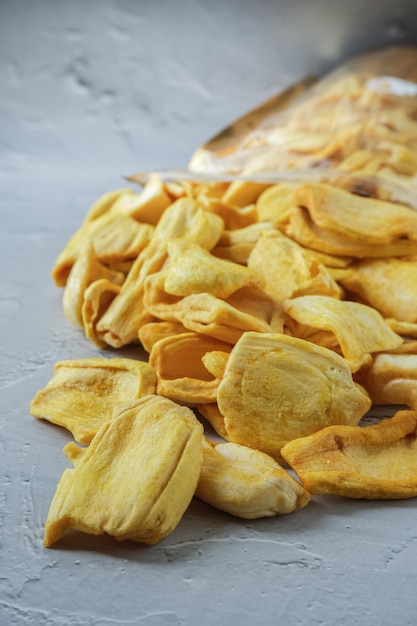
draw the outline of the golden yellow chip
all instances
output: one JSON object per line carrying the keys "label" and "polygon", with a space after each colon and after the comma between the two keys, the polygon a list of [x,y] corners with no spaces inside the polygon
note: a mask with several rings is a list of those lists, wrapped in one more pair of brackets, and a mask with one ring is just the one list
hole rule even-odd
{"label": "golden yellow chip", "polygon": [[224,418],[225,428],[232,441],[263,451],[279,460],[281,447],[290,440],[313,433],[330,424],[357,424],[371,405],[369,397],[361,387],[353,382],[350,370],[344,359],[332,351],[303,340],[276,333],[264,333],[246,332],[232,349],[218,390],[217,403]]}
{"label": "golden yellow chip", "polygon": [[224,299],[228,298],[232,293],[246,286],[263,287],[263,277],[255,270],[229,261],[216,258],[199,245],[180,240],[173,240],[167,244],[168,257],[164,267],[165,278],[164,283],[164,289],[169,295],[184,296],[199,293],[210,293],[215,296]]}
{"label": "golden yellow chip", "polygon": [[150,322],[144,325],[140,328],[138,336],[141,344],[146,352],[150,353],[154,344],[161,339],[175,335],[189,332],[180,322],[168,322],[158,321],[156,322]]}
{"label": "golden yellow chip", "polygon": [[325,266],[314,259],[299,245],[278,231],[271,231],[261,232],[257,243],[250,254],[248,261],[248,267],[257,271],[259,275],[263,276],[266,284],[263,290],[278,302],[295,296],[307,294],[320,294],[337,298],[341,297],[341,290]]}
{"label": "golden yellow chip", "polygon": [[65,286],[70,271],[82,249],[87,243],[92,244],[97,258],[100,262],[115,270],[128,268],[139,253],[144,249],[151,239],[153,229],[152,225],[138,223],[131,217],[115,212],[114,206],[120,196],[124,197],[125,193],[117,195],[113,201],[111,209],[94,219],[86,220],[80,228],[69,241],[67,245],[57,258],[52,274],[57,286]]}
{"label": "golden yellow chip", "polygon": [[255,204],[250,204],[241,207],[224,201],[220,199],[201,196],[199,196],[198,201],[205,210],[218,216],[223,220],[225,228],[230,230],[239,229],[255,224],[258,216],[256,206]]}
{"label": "golden yellow chip", "polygon": [[113,208],[120,213],[128,215],[138,221],[151,224],[156,225],[166,208],[171,205],[173,201],[159,176],[153,173],[147,182],[140,193],[131,192],[123,194],[117,198]]}
{"label": "golden yellow chip", "polygon": [[358,296],[363,301],[374,307],[385,317],[393,318],[400,321],[413,323],[417,322],[417,260],[413,258],[391,258],[387,259],[367,259],[354,264],[339,275],[338,281],[347,289]]}
{"label": "golden yellow chip", "polygon": [[413,353],[395,354],[380,354],[376,355],[370,367],[366,369],[361,378],[361,382],[369,394],[373,403],[377,405],[393,404],[394,405],[407,405],[417,411],[417,351]]}
{"label": "golden yellow chip", "polygon": [[114,299],[120,293],[120,287],[114,284],[107,279],[102,279],[96,280],[85,289],[84,294],[81,311],[81,319],[86,337],[92,341],[97,347],[102,348],[106,347],[105,342],[100,339],[96,330],[97,324]]}
{"label": "golden yellow chip", "polygon": [[223,229],[223,222],[220,217],[204,211],[194,199],[185,197],[176,201],[165,210],[156,226],[150,243],[138,256],[132,266],[120,292],[97,324],[96,331],[101,340],[115,348],[119,348],[130,343],[137,343],[139,329],[146,323],[153,321],[153,317],[143,307],[144,284],[147,277],[160,270],[167,256],[167,241],[176,238],[183,238],[200,245],[209,250],[217,243]]}
{"label": "golden yellow chip", "polygon": [[369,427],[349,426],[330,426],[310,436],[291,441],[281,449],[282,456],[295,471],[307,490],[314,494],[336,494],[352,498],[375,499],[393,499],[410,498],[417,495],[417,413],[413,411],[399,411],[395,415]]}
{"label": "golden yellow chip", "polygon": [[202,361],[207,370],[214,376],[220,380],[223,377],[228,358],[230,353],[231,348],[229,344],[227,351],[216,350],[205,353],[202,358]]}
{"label": "golden yellow chip", "polygon": [[195,491],[202,464],[202,443],[203,429],[191,410],[158,396],[150,395],[115,408],[113,419],[102,426],[86,451],[78,455],[71,443],[68,456],[75,461],[75,469],[66,469],[59,482],[47,516],[44,543],[47,548],[58,541],[70,528],[96,535],[106,533],[120,540],[130,539],[151,544],[157,542],[175,529],[189,504]]}
{"label": "golden yellow chip", "polygon": [[253,519],[290,513],[307,505],[311,497],[309,493],[295,480],[271,457],[261,452],[233,443],[215,443],[205,440],[203,444],[203,465],[196,490],[196,494],[200,499],[225,512],[244,519]]}
{"label": "golden yellow chip", "polygon": [[91,243],[86,243],[80,252],[70,271],[63,294],[62,300],[64,313],[69,322],[75,326],[83,326],[82,309],[86,290],[91,283],[104,279],[117,287],[123,284],[125,278],[123,273],[111,270],[100,262],[95,255],[94,249]]}
{"label": "golden yellow chip", "polygon": [[153,367],[157,377],[156,392],[174,401],[190,406],[194,406],[201,403],[208,403],[216,400],[219,381],[205,366],[203,360],[204,355],[213,351],[228,352],[232,349],[229,344],[192,332],[168,336],[159,340],[153,345],[149,356],[149,364]]}
{"label": "golden yellow chip", "polygon": [[259,222],[269,222],[277,228],[288,222],[293,204],[293,199],[294,191],[297,185],[288,183],[280,183],[271,186],[260,194],[257,200],[256,205]]}
{"label": "golden yellow chip", "polygon": [[359,196],[346,190],[323,184],[305,184],[299,186],[294,193],[295,204],[291,210],[289,223],[284,232],[302,245],[325,253],[359,258],[370,257],[406,256],[415,253],[417,238],[417,212],[405,205],[385,201],[375,198]]}
{"label": "golden yellow chip", "polygon": [[225,428],[223,415],[219,412],[218,406],[216,402],[212,403],[206,403],[197,405],[196,410],[197,408],[199,414],[208,422],[213,429],[223,440],[228,441],[229,437]]}
{"label": "golden yellow chip", "polygon": [[251,224],[251,225],[233,230],[225,230],[221,236],[217,245],[213,248],[211,252],[214,256],[234,262],[242,265],[246,265],[250,254],[257,242],[261,232],[266,231],[273,230],[272,224],[265,222]]}
{"label": "golden yellow chip", "polygon": [[363,365],[370,361],[370,354],[396,348],[403,343],[402,337],[393,332],[377,310],[360,303],[335,299],[325,296],[307,295],[285,301],[283,306],[286,314],[300,323],[316,329],[333,332],[336,337],[343,355],[349,363],[352,371],[356,371]]}
{"label": "golden yellow chip", "polygon": [[156,376],[152,367],[147,363],[133,359],[119,358],[106,359],[97,357],[75,360],[60,361],[55,364],[53,377],[42,390],[38,391],[31,403],[30,410],[32,415],[67,428],[80,443],[88,444],[102,424],[110,420],[115,405],[155,392]]}
{"label": "golden yellow chip", "polygon": [[376,246],[390,244],[400,240],[405,240],[417,242],[417,212],[407,206],[383,201],[373,198],[362,197],[341,189],[322,184],[303,184],[296,189],[294,199],[296,205],[307,209],[312,219],[317,226],[344,237],[348,240],[358,244],[363,243]]}
{"label": "golden yellow chip", "polygon": [[167,305],[163,308],[147,303],[146,307],[149,313],[167,321],[176,321],[181,323],[190,331],[209,336],[224,342],[234,344],[245,331],[269,332],[272,328],[268,323],[256,316],[241,311],[227,302],[207,293],[201,293],[187,296]]}
{"label": "golden yellow chip", "polygon": [[255,202],[263,191],[269,187],[269,185],[264,183],[260,183],[242,180],[238,180],[231,183],[222,197],[223,202],[241,207],[245,207]]}

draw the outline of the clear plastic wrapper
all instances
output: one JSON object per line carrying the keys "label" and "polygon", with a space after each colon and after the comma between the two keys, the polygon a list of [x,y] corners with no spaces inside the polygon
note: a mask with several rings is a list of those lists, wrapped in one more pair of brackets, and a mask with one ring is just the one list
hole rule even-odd
{"label": "clear plastic wrapper", "polygon": [[[383,48],[354,57],[320,79],[308,77],[272,98],[230,125],[195,151],[190,160],[187,170],[171,170],[159,173],[166,180],[194,180],[253,181],[270,184],[287,181],[315,181],[326,182],[358,194],[406,204],[417,209],[417,46],[406,45]],[[144,175],[131,177],[137,182],[144,182]]]}

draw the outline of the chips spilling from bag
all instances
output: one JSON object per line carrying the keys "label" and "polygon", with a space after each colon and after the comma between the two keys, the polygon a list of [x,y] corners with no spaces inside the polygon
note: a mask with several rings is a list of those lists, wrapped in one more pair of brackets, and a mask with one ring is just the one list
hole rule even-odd
{"label": "chips spilling from bag", "polygon": [[[268,106],[261,110],[263,122],[251,131],[241,122],[232,131],[247,130],[243,137],[227,132],[193,156],[187,178],[163,178],[155,172],[144,181],[141,190],[121,189],[104,195],[90,209],[84,221],[57,259],[51,275],[57,286],[62,287],[65,317],[100,349],[132,347],[138,359],[99,358],[57,362],[52,379],[31,401],[32,414],[67,428],[86,449],[69,442],[64,451],[75,466],[61,477],[46,522],[45,545],[52,545],[70,529],[153,543],[175,530],[194,495],[221,510],[245,519],[291,513],[306,506],[314,493],[337,494],[353,498],[408,498],[417,495],[416,433],[417,409],[417,121],[417,97],[407,87],[416,87],[417,47],[385,50],[356,61],[312,87],[286,93],[275,117]],[[361,420],[373,404],[408,406],[375,426],[363,427]],[[204,161],[217,171],[213,179],[195,174]],[[391,69],[401,80],[393,86],[386,77]]]}

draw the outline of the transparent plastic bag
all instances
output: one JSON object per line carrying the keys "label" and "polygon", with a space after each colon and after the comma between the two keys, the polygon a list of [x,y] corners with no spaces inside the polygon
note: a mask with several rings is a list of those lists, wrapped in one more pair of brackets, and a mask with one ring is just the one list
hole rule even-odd
{"label": "transparent plastic bag", "polygon": [[369,195],[407,204],[417,209],[417,46],[392,46],[360,55],[344,63],[324,77],[316,81],[308,77],[235,122],[194,152],[188,166],[187,178],[203,177],[212,179],[247,180],[272,183],[284,180],[321,181],[340,186],[360,195]]}

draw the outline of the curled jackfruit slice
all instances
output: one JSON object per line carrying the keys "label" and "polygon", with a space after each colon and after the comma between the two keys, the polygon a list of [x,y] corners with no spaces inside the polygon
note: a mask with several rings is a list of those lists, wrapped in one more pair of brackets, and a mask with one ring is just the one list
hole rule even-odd
{"label": "curled jackfruit slice", "polygon": [[131,197],[132,192],[125,190],[111,195],[110,201],[97,204],[97,210],[107,206],[103,213],[96,216],[87,217],[82,225],[70,239],[57,258],[52,272],[52,276],[57,286],[65,286],[70,271],[86,243],[91,243],[99,261],[112,269],[119,270],[127,270],[135,258],[145,247],[150,241],[153,231],[153,226],[139,223],[129,216],[119,213],[114,209],[119,199],[127,196]]}
{"label": "curled jackfruit slice", "polygon": [[205,353],[202,358],[202,361],[207,370],[220,380],[223,377],[225,369],[230,352],[230,344],[227,351],[216,350]]}
{"label": "curled jackfruit slice", "polygon": [[221,236],[217,245],[211,251],[214,256],[234,262],[242,265],[246,265],[250,254],[259,239],[261,232],[273,230],[271,223],[265,222],[258,222],[244,227],[233,230],[225,230]]}
{"label": "curled jackfruit slice", "polygon": [[312,496],[271,457],[259,451],[234,443],[220,443],[210,442],[206,438],[203,442],[203,463],[196,491],[196,495],[202,500],[223,511],[244,519],[253,519],[291,513],[295,510],[306,506]]}
{"label": "curled jackfruit slice", "polygon": [[269,184],[250,181],[237,180],[230,183],[230,184],[222,196],[222,200],[227,203],[241,207],[245,207],[254,202],[258,199],[259,195],[269,187]]}
{"label": "curled jackfruit slice", "polygon": [[66,469],[61,478],[50,506],[45,526],[44,544],[48,547],[56,543],[70,528],[97,535],[107,533],[119,540],[129,539],[150,544],[157,542],[174,530],[181,519],[194,494],[202,464],[202,444],[203,428],[190,409],[178,405],[165,398],[149,395],[138,400],[123,404],[115,408],[113,419],[102,426],[87,449],[81,453],[76,452],[72,443],[67,455],[75,461],[75,469]]}
{"label": "curled jackfruit slice", "polygon": [[355,243],[365,243],[372,246],[390,244],[403,239],[417,243],[417,213],[407,206],[383,201],[375,198],[358,196],[347,191],[326,184],[303,184],[298,187],[295,193],[294,202],[299,206],[307,209],[313,221],[318,227],[342,236]]}
{"label": "curled jackfruit slice", "polygon": [[287,223],[289,219],[292,206],[294,205],[293,197],[296,184],[279,183],[271,186],[260,194],[256,203],[259,221],[264,222],[271,222],[274,226],[278,228],[283,224]]}
{"label": "curled jackfruit slice", "polygon": [[371,361],[371,354],[396,348],[403,343],[403,338],[391,329],[378,311],[366,305],[360,303],[340,300],[326,296],[308,295],[291,299],[284,302],[284,310],[289,317],[304,325],[324,331],[329,331],[335,335],[343,355],[349,363],[352,371],[356,371],[363,365]]}
{"label": "curled jackfruit slice", "polygon": [[183,404],[191,406],[201,403],[212,402],[216,400],[219,381],[204,365],[203,356],[216,350],[222,353],[231,351],[231,345],[206,336],[191,332],[175,335],[168,336],[156,342],[152,347],[149,357],[149,364],[153,367],[157,377],[156,393]]}
{"label": "curled jackfruit slice", "polygon": [[[153,304],[145,299],[146,307],[149,313],[167,321],[176,321],[181,323],[190,331],[209,336],[224,342],[234,344],[245,331],[252,330],[262,333],[270,331],[271,327],[268,323],[256,316],[241,311],[227,302],[207,293],[201,293],[187,296],[183,298],[178,298],[171,303],[167,302],[162,306]],[[146,288],[155,282],[147,281]]]}
{"label": "curled jackfruit slice", "polygon": [[167,244],[168,258],[164,266],[165,274],[164,289],[170,295],[185,296],[197,293],[210,293],[217,297],[225,299],[242,287],[249,286],[263,287],[263,278],[256,270],[225,260],[217,258],[199,245],[178,239]]}
{"label": "curled jackfruit slice", "polygon": [[414,410],[417,410],[417,353],[403,354],[380,354],[376,355],[370,367],[366,369],[360,383],[367,389],[373,403],[377,405],[383,405],[387,404],[396,405],[406,404]]}
{"label": "curled jackfruit slice", "polygon": [[63,294],[62,302],[64,314],[70,323],[75,326],[83,326],[82,309],[86,290],[90,284],[99,280],[105,280],[114,285],[120,287],[123,283],[125,278],[123,273],[109,269],[99,261],[96,255],[92,243],[87,243],[81,251],[77,259],[74,263],[70,271]]}
{"label": "curled jackfruit slice", "polygon": [[227,202],[220,198],[207,197],[201,194],[198,194],[198,201],[206,211],[215,214],[222,218],[227,229],[240,229],[256,223],[257,217],[257,212],[255,204],[249,204],[241,207]]}
{"label": "curled jackfruit slice", "polygon": [[35,417],[47,420],[68,429],[79,443],[89,444],[102,424],[110,420],[114,407],[122,402],[135,399],[155,392],[156,378],[154,370],[148,363],[126,358],[113,358],[109,359],[94,357],[76,360],[64,360],[55,364],[52,378],[43,389],[37,392],[30,405],[31,414]]}
{"label": "curled jackfruit slice", "polygon": [[208,422],[215,432],[225,441],[229,441],[229,437],[224,424],[224,417],[221,413],[216,402],[212,403],[206,403],[198,405],[197,406],[198,413]]}
{"label": "curled jackfruit slice", "polygon": [[417,308],[415,304],[417,300],[417,258],[366,259],[354,264],[339,275],[338,280],[344,287],[361,298],[361,300],[376,308],[383,316],[401,321],[413,323],[417,322]]}
{"label": "curled jackfruit slice", "polygon": [[164,211],[173,201],[169,194],[160,177],[156,174],[152,174],[140,193],[135,193],[132,189],[129,193],[125,193],[118,197],[113,208],[123,214],[128,215],[139,222],[156,225]]}
{"label": "curled jackfruit slice", "polygon": [[103,278],[93,282],[85,289],[81,311],[82,323],[86,337],[92,341],[97,347],[102,348],[107,346],[100,338],[96,330],[97,324],[114,299],[120,293],[120,287],[112,283],[107,279]]}
{"label": "curled jackfruit slice", "polygon": [[377,424],[365,427],[355,426],[330,426],[308,437],[300,438],[286,444],[281,451],[283,457],[294,470],[307,490],[314,494],[336,494],[352,498],[373,499],[393,499],[410,498],[417,495],[417,413],[413,411],[399,411],[391,418],[387,418]]}
{"label": "curled jackfruit slice", "polygon": [[266,284],[264,288],[265,292],[280,303],[285,299],[308,294],[319,294],[339,298],[342,291],[325,266],[317,261],[304,249],[296,243],[278,231],[270,230],[261,233],[257,243],[251,253],[248,260],[248,267],[256,271],[263,276]]}
{"label": "curled jackfruit slice", "polygon": [[140,327],[146,323],[153,321],[151,316],[143,307],[144,284],[147,277],[160,270],[167,257],[167,241],[176,238],[183,238],[200,245],[209,250],[216,244],[223,229],[223,222],[219,216],[204,211],[192,198],[183,197],[177,200],[164,211],[155,228],[151,241],[138,256],[132,266],[120,292],[110,305],[108,309],[97,324],[97,333],[103,341],[115,348],[119,348],[132,342],[137,342]]}
{"label": "curled jackfruit slice", "polygon": [[357,424],[372,404],[367,393],[352,380],[352,375],[346,361],[333,351],[304,340],[277,333],[262,333],[246,332],[232,349],[226,365],[224,375],[219,385],[217,399],[219,409],[224,417],[225,428],[232,441],[263,451],[279,460],[281,448],[290,440],[313,433],[330,424]]}
{"label": "curled jackfruit slice", "polygon": [[139,330],[138,336],[141,344],[146,352],[150,353],[155,343],[164,338],[189,332],[180,322],[169,322],[157,321],[155,322],[150,322],[142,326]]}
{"label": "curled jackfruit slice", "polygon": [[[285,229],[285,233],[301,245],[311,249],[333,255],[358,258],[392,257],[409,256],[415,253],[416,241],[400,237],[391,242],[375,244],[364,240],[358,241],[351,239],[340,233],[319,226],[312,219],[308,211],[302,206],[292,207],[289,224]],[[378,224],[374,224],[374,228],[379,229]]]}

